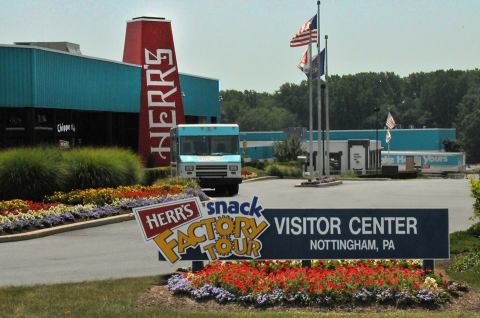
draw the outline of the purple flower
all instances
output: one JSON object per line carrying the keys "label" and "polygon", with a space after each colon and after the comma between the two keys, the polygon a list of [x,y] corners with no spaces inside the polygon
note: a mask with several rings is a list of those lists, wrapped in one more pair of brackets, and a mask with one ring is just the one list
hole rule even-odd
{"label": "purple flower", "polygon": [[416,295],[418,299],[422,302],[426,303],[430,303],[434,301],[435,301],[436,297],[437,299],[436,294],[435,294],[431,291],[420,289]]}
{"label": "purple flower", "polygon": [[167,281],[168,286],[169,290],[175,293],[189,293],[193,288],[190,283],[188,279],[181,275],[175,274],[174,273]]}
{"label": "purple flower", "polygon": [[61,215],[61,217],[62,217],[64,221],[69,222],[73,222],[75,219],[74,215],[71,213],[68,212]]}
{"label": "purple flower", "polygon": [[199,300],[205,299],[210,297],[213,296],[211,292],[213,287],[212,285],[206,284],[201,287],[196,289],[194,289],[191,291],[191,295],[194,299]]}
{"label": "purple flower", "polygon": [[255,302],[256,300],[256,305],[263,306],[263,305],[267,305],[269,301],[269,297],[268,294],[262,294],[264,293],[257,295]]}
{"label": "purple flower", "polygon": [[379,290],[375,291],[375,297],[378,302],[385,302],[393,299],[394,297],[394,292],[393,292],[389,289],[382,289],[384,290]]}
{"label": "purple flower", "polygon": [[366,289],[364,288],[361,289],[356,291],[355,291],[353,295],[354,299],[360,301],[364,302],[369,301],[372,297],[372,293]]}

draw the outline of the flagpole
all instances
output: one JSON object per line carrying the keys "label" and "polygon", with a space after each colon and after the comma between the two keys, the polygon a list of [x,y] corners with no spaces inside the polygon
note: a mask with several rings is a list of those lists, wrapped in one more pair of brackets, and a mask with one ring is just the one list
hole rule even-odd
{"label": "flagpole", "polygon": [[[317,53],[318,65],[317,88],[317,107],[318,119],[317,142],[317,166],[318,176],[320,179],[321,171],[324,169],[323,164],[323,157],[324,153],[323,149],[323,145],[321,141],[322,121],[322,110],[321,103],[322,105],[321,84],[321,58],[320,35],[320,1],[317,1]],[[321,158],[320,153],[322,156]]]}
{"label": "flagpole", "polygon": [[313,111],[312,107],[313,102],[312,81],[312,54],[311,33],[310,29],[309,34],[310,39],[308,47],[308,56],[310,69],[308,78],[309,86],[309,181],[311,181],[313,177],[313,114],[312,116]]}
{"label": "flagpole", "polygon": [[326,155],[327,159],[325,165],[326,171],[326,175],[329,176],[330,174],[330,140],[329,105],[329,92],[328,69],[328,35],[325,35],[325,86],[326,84],[325,91],[325,107],[326,135]]}
{"label": "flagpole", "polygon": [[[388,151],[387,152],[387,157],[389,161],[390,157],[390,147],[391,133],[390,135],[390,139],[387,143],[387,147]],[[390,134],[390,131],[387,127],[387,130]]]}

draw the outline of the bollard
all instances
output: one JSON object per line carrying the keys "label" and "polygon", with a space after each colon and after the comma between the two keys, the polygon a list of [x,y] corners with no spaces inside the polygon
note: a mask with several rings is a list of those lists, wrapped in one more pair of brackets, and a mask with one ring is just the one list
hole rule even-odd
{"label": "bollard", "polygon": [[309,267],[310,269],[311,265],[311,260],[302,260],[302,267]]}
{"label": "bollard", "polygon": [[434,272],[434,260],[428,260],[424,259],[423,262],[422,268],[425,272],[428,271]]}
{"label": "bollard", "polygon": [[203,269],[204,269],[203,261],[192,261],[192,273],[198,272],[199,271]]}

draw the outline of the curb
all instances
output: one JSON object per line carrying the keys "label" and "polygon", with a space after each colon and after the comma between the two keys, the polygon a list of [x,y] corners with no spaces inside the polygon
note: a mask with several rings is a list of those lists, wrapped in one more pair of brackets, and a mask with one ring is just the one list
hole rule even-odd
{"label": "curb", "polygon": [[15,234],[0,236],[0,243],[20,241],[33,239],[71,231],[88,228],[104,225],[117,223],[132,220],[135,218],[132,212],[129,213],[95,220],[91,220],[77,223],[68,224],[45,229],[37,230],[31,232]]}
{"label": "curb", "polygon": [[263,177],[259,177],[250,179],[242,180],[242,183],[245,183],[259,181],[275,179],[279,179],[279,177],[273,176],[265,176]]}
{"label": "curb", "polygon": [[343,178],[338,180],[347,181],[390,181],[393,179],[389,178]]}
{"label": "curb", "polygon": [[341,180],[339,180],[335,181],[326,183],[322,183],[311,185],[303,185],[301,184],[293,186],[295,187],[307,187],[314,188],[329,187],[339,185],[343,183]]}

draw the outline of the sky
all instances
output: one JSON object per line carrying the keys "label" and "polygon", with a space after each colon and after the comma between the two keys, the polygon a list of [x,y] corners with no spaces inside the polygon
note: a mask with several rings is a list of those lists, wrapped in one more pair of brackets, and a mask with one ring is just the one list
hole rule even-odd
{"label": "sky", "polygon": [[[306,78],[297,65],[306,47],[290,48],[289,41],[302,24],[316,13],[317,8],[315,0],[113,0],[0,0],[0,44],[10,44],[14,42],[67,41],[80,44],[82,54],[118,61],[122,60],[126,21],[139,16],[158,16],[171,20],[179,70],[184,73],[219,79],[221,89],[251,90],[273,92],[286,82],[299,83]],[[421,71],[426,72],[441,69],[458,69],[462,70],[480,68],[480,0],[321,0],[320,26],[321,38],[328,34],[329,74],[343,75],[364,72],[394,72],[402,76]]]}

